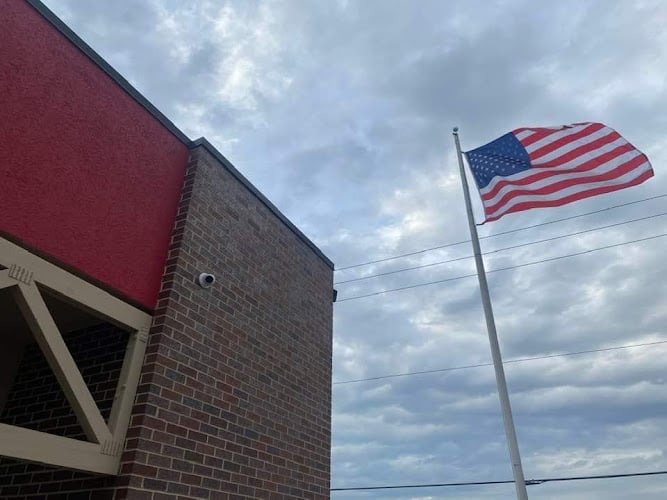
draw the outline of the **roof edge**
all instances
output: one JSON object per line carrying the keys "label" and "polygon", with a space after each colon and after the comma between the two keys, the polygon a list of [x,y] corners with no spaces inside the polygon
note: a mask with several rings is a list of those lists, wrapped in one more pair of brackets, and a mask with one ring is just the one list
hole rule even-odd
{"label": "roof edge", "polygon": [[319,257],[333,270],[335,264],[300,230],[244,176],[210,143],[203,137],[193,141],[159,110],[116,70],[59,18],[44,4],[39,0],[26,0],[26,2],[38,12],[76,47],[103,71],[131,97],[186,146],[190,149],[200,146],[204,147],[238,180],[311,249]]}
{"label": "roof edge", "polygon": [[26,0],[26,2],[38,12],[76,47],[91,60],[140,105],[147,111],[186,146],[190,144],[191,140],[170,120],[146,98],[129,82],[82,39],[58,17],[44,4],[39,0]]}
{"label": "roof edge", "polygon": [[200,147],[204,148],[230,173],[247,189],[257,198],[300,239],[322,260],[333,270],[334,264],[319,248],[280,211],[274,204],[253,185],[241,172],[237,170],[229,160],[221,153],[204,137],[201,137],[191,142],[188,146],[190,150]]}

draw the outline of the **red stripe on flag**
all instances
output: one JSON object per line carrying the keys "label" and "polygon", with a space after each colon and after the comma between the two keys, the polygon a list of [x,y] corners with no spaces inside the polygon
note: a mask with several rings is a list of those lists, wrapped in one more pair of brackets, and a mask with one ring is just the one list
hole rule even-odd
{"label": "red stripe on flag", "polygon": [[592,124],[577,132],[565,136],[555,140],[543,146],[536,150],[529,153],[531,161],[539,159],[542,156],[560,148],[574,141],[592,134],[606,127],[604,124],[598,123],[592,123]]}
{"label": "red stripe on flag", "polygon": [[535,129],[527,129],[535,131],[533,134],[525,138],[520,141],[523,146],[526,147],[555,133],[562,131],[564,129],[533,128]]}
{"label": "red stripe on flag", "polygon": [[631,144],[627,143],[610,151],[581,164],[574,168],[563,170],[545,170],[540,168],[532,175],[520,179],[512,180],[511,176],[498,182],[491,191],[480,196],[485,200],[489,200],[496,196],[501,189],[506,186],[524,186],[539,180],[559,175],[577,172],[584,172],[595,168],[614,159],[614,158],[630,151],[636,150]]}
{"label": "red stripe on flag", "polygon": [[638,156],[606,173],[602,174],[592,175],[588,177],[567,179],[553,183],[538,189],[515,189],[505,194],[499,201],[492,205],[485,206],[485,211],[489,213],[493,213],[517,196],[526,195],[546,195],[551,194],[571,186],[596,182],[613,180],[626,174],[648,161],[644,154]]}
{"label": "red stripe on flag", "polygon": [[[618,133],[610,129],[610,133],[589,143],[580,146],[558,157],[543,163],[536,164],[532,164],[533,167],[537,169],[557,167],[572,160],[582,155],[596,150],[614,141],[622,138]],[[631,145],[629,149],[635,149]]]}
{"label": "red stripe on flag", "polygon": [[560,199],[554,200],[546,200],[520,203],[514,206],[507,211],[497,216],[485,219],[485,223],[497,220],[505,215],[534,208],[539,208],[556,207],[560,206],[589,197],[608,193],[630,187],[640,184],[653,176],[653,171],[649,170],[631,181],[613,186],[608,186],[600,187],[570,195]]}

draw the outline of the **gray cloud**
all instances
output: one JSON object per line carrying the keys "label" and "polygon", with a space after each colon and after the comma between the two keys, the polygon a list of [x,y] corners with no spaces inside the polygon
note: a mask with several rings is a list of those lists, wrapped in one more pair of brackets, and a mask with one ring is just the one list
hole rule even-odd
{"label": "gray cloud", "polygon": [[[475,147],[519,126],[561,124],[594,119],[610,124],[651,157],[657,176],[641,186],[554,209],[514,214],[479,229],[484,236],[666,193],[664,166],[667,161],[666,119],[667,12],[661,2],[564,1],[535,7],[532,2],[345,1],[327,2],[87,2],[50,0],[46,3],[191,137],[206,136],[341,267],[468,238],[450,129],[459,124],[464,149]],[[503,479],[511,478],[492,368],[484,367],[446,373],[334,386],[333,486]],[[510,364],[507,372],[526,472],[529,477],[580,475],[665,469],[665,345]],[[665,239],[655,240],[488,275],[505,359],[654,341],[665,338],[667,265],[664,258]],[[336,304],[334,378],[340,380],[489,362],[490,356],[475,277]],[[485,259],[489,271],[666,232],[665,217],[489,255]],[[530,488],[531,499],[664,498],[667,494],[665,477],[547,484]],[[481,241],[486,251],[667,211],[666,198]],[[339,286],[340,298],[474,273],[471,259]],[[334,494],[334,498],[476,499],[513,497],[511,485],[477,488],[406,490]],[[467,244],[335,274],[339,280],[470,255]]]}

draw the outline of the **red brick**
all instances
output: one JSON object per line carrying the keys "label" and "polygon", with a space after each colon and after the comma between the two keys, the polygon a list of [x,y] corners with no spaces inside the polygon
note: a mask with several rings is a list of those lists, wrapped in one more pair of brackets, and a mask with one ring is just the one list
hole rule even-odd
{"label": "red brick", "polygon": [[[0,461],[0,485],[0,498],[18,499],[36,491],[20,491],[5,476],[29,478],[25,484],[39,486],[38,493],[59,490],[66,483],[68,492],[84,495],[113,495],[116,499],[216,498],[328,498],[329,485],[331,377],[332,269],[260,199],[203,146],[192,150],[149,345],[126,445],[120,477],[101,478],[81,474],[72,479],[54,479],[51,471],[37,465],[29,471]],[[92,335],[81,333],[69,348],[81,351],[76,363],[85,363],[94,398],[107,416],[125,346],[123,339],[108,326]],[[37,413],[53,432],[82,434],[63,395],[50,401],[34,400],[35,383],[17,380],[13,405],[28,425]],[[195,279],[201,271],[215,274],[217,282],[207,290],[196,286]],[[36,363],[48,368],[36,355],[23,363]],[[115,344],[104,340],[104,335],[121,339]],[[46,393],[58,393],[57,382]]]}

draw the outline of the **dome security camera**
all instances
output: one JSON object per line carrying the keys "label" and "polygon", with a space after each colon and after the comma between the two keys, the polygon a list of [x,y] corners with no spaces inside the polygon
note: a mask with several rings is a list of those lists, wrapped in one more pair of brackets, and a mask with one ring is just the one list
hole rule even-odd
{"label": "dome security camera", "polygon": [[202,273],[198,276],[197,281],[198,285],[203,288],[208,288],[213,285],[216,280],[215,276],[213,274],[207,273]]}

